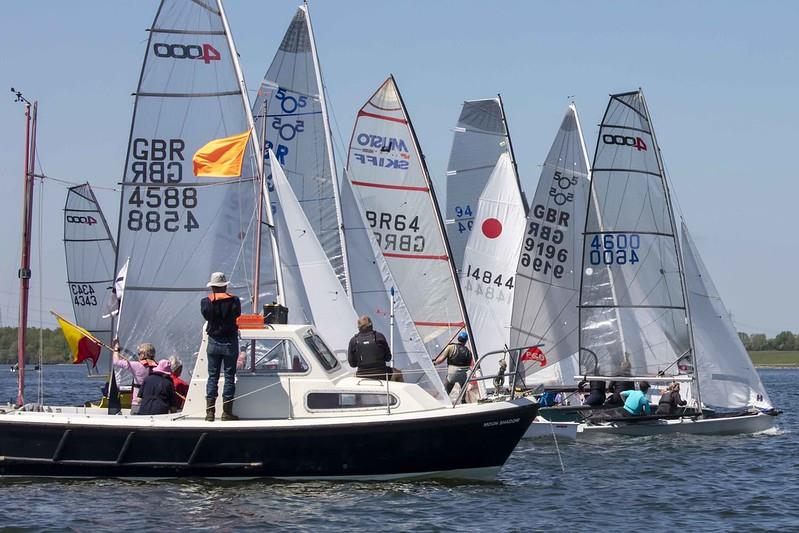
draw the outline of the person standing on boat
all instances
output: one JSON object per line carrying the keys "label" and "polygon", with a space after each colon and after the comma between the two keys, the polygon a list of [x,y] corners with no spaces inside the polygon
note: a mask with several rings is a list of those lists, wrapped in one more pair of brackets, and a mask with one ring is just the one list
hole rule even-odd
{"label": "person standing on boat", "polygon": [[151,415],[166,414],[177,407],[177,400],[172,379],[172,369],[168,360],[161,360],[153,370],[151,374],[145,378],[144,382],[138,393],[141,404],[137,414],[142,415]]}
{"label": "person standing on boat", "polygon": [[622,416],[638,416],[651,414],[651,408],[648,400],[646,394],[650,387],[649,383],[645,381],[641,381],[639,385],[639,390],[628,390],[621,392],[621,396],[624,401],[624,405],[621,411]]}
{"label": "person standing on boat", "polygon": [[235,420],[239,418],[232,413],[235,393],[235,378],[238,353],[238,328],[236,320],[241,314],[241,305],[239,297],[227,293],[228,282],[224,273],[214,271],[207,285],[213,292],[201,300],[201,312],[207,323],[206,332],[208,336],[207,350],[208,366],[208,377],[206,393],[206,421],[213,421],[215,417],[215,409],[220,373],[224,364],[223,410],[222,420]]}
{"label": "person standing on boat", "polygon": [[[625,391],[630,391],[635,389],[635,385],[634,381],[623,381],[613,380],[608,386],[608,391],[612,393],[604,405],[607,407],[620,407],[624,405],[624,400],[621,395]],[[625,356],[620,366],[619,371],[619,376],[631,376],[631,363],[627,354],[625,352]]]}
{"label": "person standing on boat", "polygon": [[350,339],[348,349],[348,362],[351,367],[356,368],[356,377],[388,378],[393,381],[403,381],[401,372],[387,365],[392,360],[392,355],[388,342],[383,334],[374,330],[371,318],[364,314],[357,319],[358,333]]}
{"label": "person standing on boat", "polygon": [[461,388],[465,387],[468,371],[472,362],[473,357],[471,352],[466,344],[469,338],[466,331],[461,331],[458,335],[456,341],[449,344],[433,362],[437,365],[447,360],[447,376],[445,386],[446,394],[450,394],[456,383],[461,386]]}
{"label": "person standing on boat", "polygon": [[149,343],[144,343],[139,345],[137,350],[139,361],[131,361],[125,358],[120,355],[120,344],[118,339],[114,339],[112,346],[113,350],[113,365],[118,368],[128,369],[133,376],[131,407],[131,414],[137,414],[140,406],[140,402],[139,391],[145,380],[150,374],[153,368],[157,366],[155,359],[156,350],[153,344]]}

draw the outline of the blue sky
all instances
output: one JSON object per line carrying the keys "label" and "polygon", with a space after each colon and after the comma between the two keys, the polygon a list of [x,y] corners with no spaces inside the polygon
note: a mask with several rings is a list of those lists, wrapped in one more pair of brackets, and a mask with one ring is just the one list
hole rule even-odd
{"label": "blue sky", "polygon": [[[333,117],[337,152],[341,154],[357,110],[391,71],[396,76],[441,196],[452,133],[462,100],[503,95],[524,188],[532,195],[540,169],[570,97],[575,97],[591,153],[608,94],[643,87],[677,201],[714,279],[740,330],[773,334],[783,329],[799,330],[795,309],[799,296],[795,267],[799,260],[799,174],[794,159],[799,119],[799,42],[795,34],[799,3],[789,1],[551,2],[408,1],[380,2],[315,0],[310,7]],[[0,292],[1,324],[16,324],[23,133],[22,106],[13,102],[11,85],[40,100],[39,154],[46,175],[113,188],[121,178],[136,85],[149,27],[158,4],[156,0],[55,2],[34,0],[4,4],[0,35],[0,86],[7,94],[0,102],[0,170],[6,206],[0,212],[0,276],[8,282]],[[228,0],[225,5],[249,89],[256,89],[296,8],[296,1]],[[49,181],[44,188],[41,234],[42,280],[35,271],[31,305],[34,324],[41,308],[70,312],[61,239],[65,186]],[[118,198],[112,190],[96,190],[111,224],[115,228]],[[35,242],[34,270],[40,260]]]}

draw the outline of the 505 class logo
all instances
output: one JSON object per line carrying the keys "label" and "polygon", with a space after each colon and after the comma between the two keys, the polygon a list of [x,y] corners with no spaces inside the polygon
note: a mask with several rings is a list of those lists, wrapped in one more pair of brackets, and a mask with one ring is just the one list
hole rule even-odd
{"label": "505 class logo", "polygon": [[639,151],[647,151],[647,146],[641,137],[636,137],[606,134],[602,136],[603,143],[613,145],[629,146],[634,147]]}
{"label": "505 class logo", "polygon": [[90,216],[75,216],[68,215],[66,218],[67,223],[84,224],[92,225],[97,223],[97,221],[94,217]]}
{"label": "505 class logo", "polygon": [[164,43],[153,43],[153,53],[158,57],[165,58],[203,60],[206,65],[213,61],[217,61],[221,59],[221,53],[210,44],[206,43],[198,45],[170,44]]}

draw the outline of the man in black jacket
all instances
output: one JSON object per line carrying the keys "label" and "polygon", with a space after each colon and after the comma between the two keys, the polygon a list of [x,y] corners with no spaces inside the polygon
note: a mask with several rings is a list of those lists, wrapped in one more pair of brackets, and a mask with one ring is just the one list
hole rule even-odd
{"label": "man in black jacket", "polygon": [[372,377],[380,379],[385,379],[387,375],[392,381],[402,381],[402,375],[400,371],[392,368],[386,364],[391,361],[392,355],[385,337],[382,333],[374,331],[371,317],[364,315],[357,319],[358,333],[350,339],[348,350],[348,362],[350,366],[357,369],[356,377]]}
{"label": "man in black jacket", "polygon": [[201,312],[207,323],[206,331],[208,335],[207,355],[208,361],[208,376],[206,394],[207,405],[206,410],[206,421],[213,421],[215,417],[215,405],[218,392],[218,383],[221,369],[224,363],[223,412],[221,420],[238,420],[237,416],[233,415],[233,401],[235,394],[235,384],[236,364],[238,356],[238,328],[236,320],[241,314],[241,305],[239,297],[226,293],[228,283],[224,273],[215,271],[207,285],[213,292],[201,300]]}

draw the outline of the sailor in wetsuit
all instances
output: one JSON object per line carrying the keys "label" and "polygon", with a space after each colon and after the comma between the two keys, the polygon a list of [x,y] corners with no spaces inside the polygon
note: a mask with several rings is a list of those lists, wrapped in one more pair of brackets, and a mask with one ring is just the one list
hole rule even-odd
{"label": "sailor in wetsuit", "polygon": [[357,368],[356,377],[372,377],[378,379],[384,379],[388,376],[392,381],[403,381],[401,372],[387,365],[392,359],[391,351],[384,335],[374,330],[371,318],[363,314],[357,321],[358,333],[351,338],[348,348],[348,362],[350,367]]}

